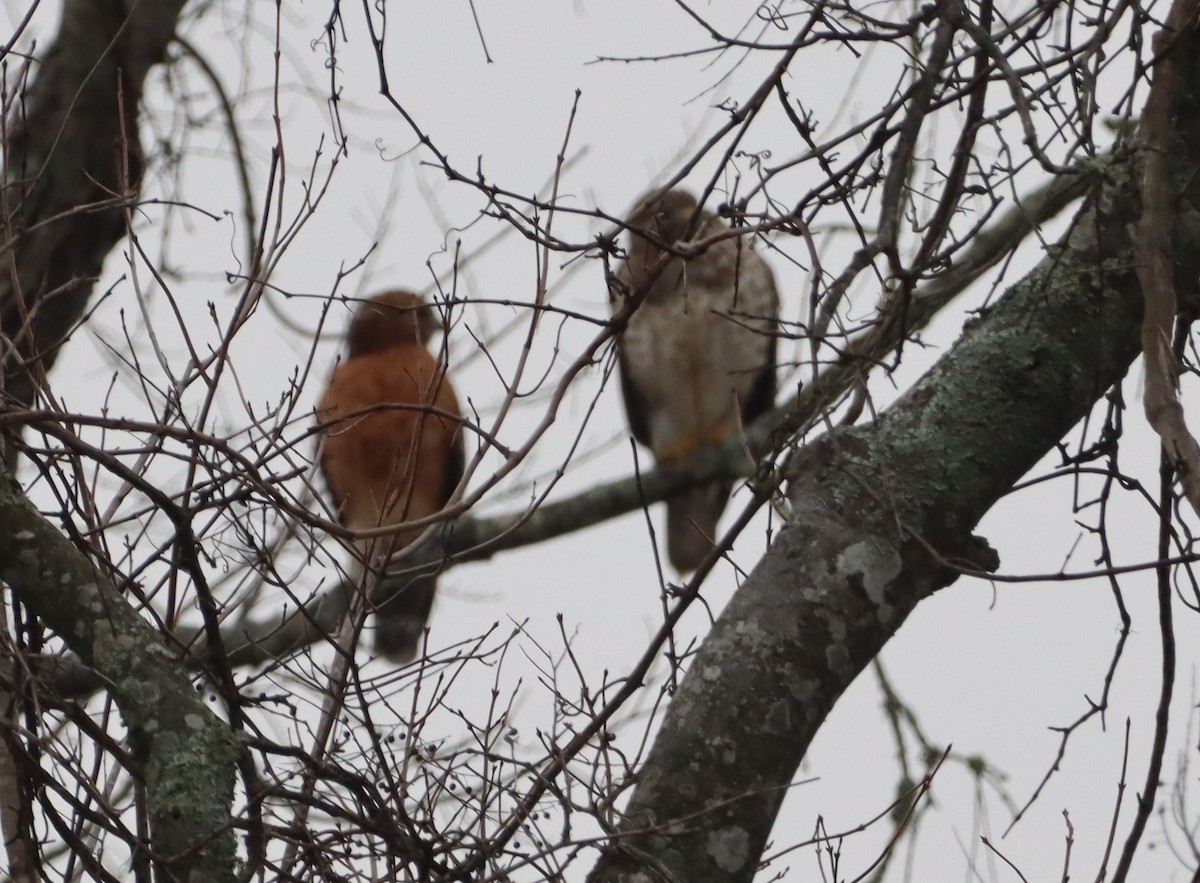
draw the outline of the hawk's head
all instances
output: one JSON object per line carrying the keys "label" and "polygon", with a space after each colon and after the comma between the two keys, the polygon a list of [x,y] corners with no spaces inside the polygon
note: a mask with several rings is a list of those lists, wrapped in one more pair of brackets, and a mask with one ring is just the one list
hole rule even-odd
{"label": "hawk's head", "polygon": [[403,290],[393,290],[372,297],[360,303],[356,309],[347,333],[349,355],[353,356],[381,350],[400,343],[424,343],[443,326],[439,316],[419,295]]}
{"label": "hawk's head", "polygon": [[630,218],[629,225],[633,228],[650,232],[666,243],[672,243],[682,240],[688,233],[697,210],[696,198],[689,192],[677,188],[663,193],[656,190],[644,196]]}

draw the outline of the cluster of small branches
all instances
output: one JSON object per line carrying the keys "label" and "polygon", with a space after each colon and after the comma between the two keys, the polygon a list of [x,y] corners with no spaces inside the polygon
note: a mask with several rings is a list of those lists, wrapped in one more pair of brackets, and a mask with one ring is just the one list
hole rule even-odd
{"label": "cluster of small branches", "polygon": [[[1109,186],[1131,154],[1157,12],[1128,0],[1064,3],[937,2],[864,8],[826,1],[764,3],[730,31],[700,8],[676,3],[696,47],[654,56],[596,58],[597,65],[641,65],[649,75],[706,61],[694,90],[714,110],[710,126],[647,186],[689,188],[731,225],[706,239],[662,245],[686,259],[731,236],[754,242],[782,279],[780,403],[734,438],[667,471],[643,462],[634,473],[587,482],[587,463],[629,443],[592,418],[615,370],[612,343],[639,304],[636,294],[610,313],[602,295],[624,255],[629,192],[580,200],[578,120],[590,98],[575,92],[544,186],[534,194],[450,156],[436,123],[421,118],[394,83],[396,5],[332,3],[318,33],[277,6],[272,21],[207,2],[180,18],[181,3],[99,9],[69,0],[50,50],[21,54],[37,3],[4,44],[2,225],[6,272],[0,282],[6,476],[0,523],[0,575],[6,582],[0,812],[11,880],[323,879],[554,880],[580,876],[602,854],[595,880],[618,880],[629,861],[671,880],[675,872],[647,844],[706,824],[705,813],[670,819],[622,815],[633,788],[655,762],[652,737],[697,652],[705,579],[731,552],[753,530],[786,524],[808,443],[877,416],[914,372],[929,367],[922,334],[968,288],[980,322],[1006,283],[1008,266],[1041,252],[1041,231],[1066,207]],[[308,232],[333,212],[346,165],[376,142],[354,86],[364,75],[386,102],[385,124],[404,127],[425,176],[442,176],[471,210],[421,272],[447,331],[441,345],[452,369],[489,377],[464,401],[470,465],[460,490],[371,592],[354,576],[354,534],[339,525],[317,477],[313,404],[337,348],[328,344],[376,274],[376,240],[303,289],[294,282]],[[432,639],[413,665],[387,669],[369,658],[370,609],[398,581],[583,531],[715,477],[745,480],[746,492],[705,565],[676,584],[659,568],[662,616],[629,666],[600,675],[577,657],[569,625],[549,642],[510,622],[446,648]],[[1191,537],[1173,502],[1171,458],[1158,493],[1145,491],[1118,461],[1124,401],[1114,392],[1104,418],[1061,447],[1062,467],[1038,478],[1086,486],[1075,507],[1114,595],[1121,631],[1098,700],[1063,733],[1045,785],[1078,728],[1103,715],[1131,625],[1109,540],[1111,499],[1126,491],[1162,516],[1159,575],[1165,658],[1171,649],[1170,576],[1186,573],[1192,609],[1200,608]],[[761,860],[774,870],[801,853],[839,880],[843,838],[885,828],[861,878],[883,879],[899,842],[919,829],[933,778],[949,762],[1010,801],[990,765],[929,739],[879,669],[901,769],[897,803],[865,812],[862,826],[760,849],[727,878],[749,880]],[[156,714],[156,690],[108,639],[82,628],[29,556],[72,563],[98,623],[118,604],[137,614],[120,639],[165,648],[160,665],[195,693],[177,697],[183,724],[229,736],[221,750],[189,756]],[[499,251],[534,259],[534,278],[524,297],[490,287],[475,270]],[[286,100],[296,83],[309,108],[328,108],[321,147],[300,157]],[[1169,388],[1186,354],[1187,328],[1167,308],[1153,332]],[[213,206],[195,177],[212,152],[233,184],[227,204]],[[930,547],[940,573],[995,570],[989,555],[949,557]],[[818,72],[837,63],[855,70],[838,106]],[[175,791],[198,778],[215,784],[191,816]],[[259,363],[267,338],[295,358],[282,373]],[[218,228],[229,267],[199,257]],[[601,294],[584,310],[562,295],[585,283]],[[31,546],[32,524],[52,525],[61,543]],[[1141,836],[1138,828],[1115,867],[1123,880]],[[712,814],[737,811],[732,797],[711,806]],[[89,344],[94,376],[78,376]]]}

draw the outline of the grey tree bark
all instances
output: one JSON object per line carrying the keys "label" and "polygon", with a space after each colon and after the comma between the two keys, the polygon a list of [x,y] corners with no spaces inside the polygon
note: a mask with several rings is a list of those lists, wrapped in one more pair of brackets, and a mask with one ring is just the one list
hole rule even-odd
{"label": "grey tree bark", "polygon": [[[54,42],[32,66],[24,101],[7,111],[2,212],[6,271],[0,274],[0,330],[9,344],[4,354],[4,411],[28,408],[62,344],[83,315],[104,258],[125,233],[125,211],[137,199],[142,167],[138,130],[139,101],[148,71],[165,56],[183,0],[126,3],[121,0],[67,0]],[[234,879],[236,846],[230,820],[235,762],[241,748],[227,725],[212,714],[192,687],[186,668],[126,600],[122,591],[33,507],[4,467],[0,467],[0,577],[14,594],[99,675],[122,712],[147,792],[155,864],[162,879],[222,882]]]}
{"label": "grey tree bark", "polygon": [[101,677],[121,711],[146,790],[151,820],[151,843],[160,880],[231,881],[235,878],[236,843],[230,821],[235,765],[241,746],[228,725],[210,712],[178,657],[166,649],[159,634],[133,609],[107,575],[38,512],[10,478],[0,482],[0,578],[32,612],[67,643]]}
{"label": "grey tree bark", "polygon": [[14,346],[4,353],[4,390],[10,402],[29,406],[45,372],[53,365],[60,347],[82,316],[105,257],[125,233],[125,210],[137,200],[143,163],[138,135],[139,101],[150,67],[162,60],[185,2],[176,0],[131,3],[120,0],[66,0],[58,33],[50,47],[30,66],[30,83],[22,101],[8,111],[4,147],[4,183],[0,214],[3,223],[6,272],[0,275],[0,331]]}
{"label": "grey tree bark", "polygon": [[[893,636],[919,601],[953,582],[962,572],[992,569],[991,551],[970,533],[985,513],[1123,376],[1138,353],[1142,305],[1129,231],[1139,214],[1137,156],[1132,154],[1111,164],[1064,237],[1025,278],[1013,286],[931,371],[872,425],[841,429],[807,448],[793,467],[788,495],[792,508],[788,523],[717,621],[679,688],[632,795],[619,835],[588,879],[592,881],[750,881],[755,873],[782,799],[810,743],[843,691]],[[1182,136],[1171,172],[1180,199],[1174,244],[1176,286],[1194,307],[1200,245],[1200,198],[1195,171],[1200,159],[1200,85],[1194,31],[1176,45],[1191,86],[1176,119]]]}
{"label": "grey tree bark", "polygon": [[[839,430],[802,453],[791,469],[789,523],[722,615],[683,681],[633,795],[620,834],[591,875],[594,880],[746,881],[752,879],[784,792],[813,737],[845,688],[893,635],[917,603],[959,575],[995,566],[987,547],[970,533],[987,510],[1122,376],[1137,354],[1141,299],[1131,261],[1128,227],[1138,216],[1136,161],[1126,156],[1100,170],[1099,183],[1065,239],[994,307],[920,383],[873,425]],[[0,274],[0,329],[14,343],[5,360],[6,407],[27,406],[62,341],[82,316],[104,257],[124,233],[124,207],[136,196],[141,164],[137,137],[137,101],[149,68],[162,58],[182,4],[173,0],[127,4],[118,0],[67,0],[59,36],[34,72],[24,112],[14,116],[7,136],[4,209],[10,273]],[[229,822],[237,741],[195,696],[185,672],[109,579],[34,510],[10,478],[0,480],[0,578],[101,677],[124,713],[149,791],[154,850],[180,878],[232,880],[236,854]],[[1175,250],[1179,288],[1191,292],[1200,269],[1200,217],[1181,210]],[[1185,128],[1177,172],[1185,207],[1200,204],[1192,169],[1200,155],[1200,130]],[[1200,120],[1196,70],[1180,120]],[[1180,57],[1196,56],[1190,37]]]}

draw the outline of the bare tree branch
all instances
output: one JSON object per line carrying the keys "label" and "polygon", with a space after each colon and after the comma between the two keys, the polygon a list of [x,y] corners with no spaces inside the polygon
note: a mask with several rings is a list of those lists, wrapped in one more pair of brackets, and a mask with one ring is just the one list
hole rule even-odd
{"label": "bare tree branch", "polygon": [[104,258],[125,233],[124,205],[137,197],[144,160],[138,138],[139,101],[149,68],[163,59],[184,2],[175,0],[133,3],[66,0],[54,42],[34,67],[32,82],[22,103],[5,109],[5,163],[0,213],[5,271],[0,274],[0,332],[17,346],[4,354],[4,391],[11,401],[30,406],[44,373],[54,364],[60,346],[82,316]]}
{"label": "bare tree branch", "polygon": [[[1097,397],[1121,378],[1138,352],[1140,289],[1132,266],[1118,256],[1130,254],[1129,225],[1136,215],[1135,166],[1120,162],[1074,222],[1071,232],[912,389],[871,426],[842,429],[806,448],[793,464],[789,523],[728,605],[688,671],[639,778],[618,839],[590,876],[593,881],[676,880],[750,881],[786,788],[813,737],[843,691],[892,636],[918,602],[957,578],[958,568],[987,569],[990,561],[970,532],[992,505],[1091,408]],[[1197,229],[1183,225],[1175,254],[1189,258],[1179,272],[1196,274]],[[1194,41],[1189,35],[1178,56],[1192,61]],[[1200,141],[1187,144],[1189,162],[1200,156]],[[1189,102],[1180,115],[1197,112]]]}
{"label": "bare tree branch", "polygon": [[35,510],[10,476],[0,476],[0,579],[96,673],[120,706],[147,791],[152,819],[151,844],[165,872],[182,879],[233,881],[236,848],[230,821],[235,761],[242,748],[229,726],[210,712],[173,655],[166,649],[158,633],[134,612],[116,585]]}
{"label": "bare tree branch", "polygon": [[[2,216],[6,272],[0,274],[0,332],[15,345],[5,350],[4,391],[9,404],[30,405],[61,344],[81,318],[104,258],[125,232],[125,202],[136,198],[143,165],[138,136],[139,101],[149,68],[164,58],[183,0],[132,4],[67,0],[55,41],[34,70],[32,83],[20,106],[5,108],[5,159]],[[40,515],[6,472],[0,476],[0,575],[16,596],[55,631],[97,673],[122,710],[150,803],[151,845],[165,879],[233,880],[236,850],[230,823],[234,762],[241,749],[229,726],[211,714],[196,694],[178,659],[170,655],[157,633],[136,614],[111,580]],[[12,806],[5,802],[5,830],[10,830]]]}

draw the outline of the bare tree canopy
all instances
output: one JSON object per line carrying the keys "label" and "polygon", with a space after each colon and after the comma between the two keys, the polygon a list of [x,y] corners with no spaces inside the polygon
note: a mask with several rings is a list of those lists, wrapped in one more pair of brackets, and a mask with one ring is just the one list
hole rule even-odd
{"label": "bare tree canopy", "polygon": [[[981,879],[1200,879],[1200,818],[1189,802],[1194,694],[1176,671],[1199,661],[1186,640],[1200,606],[1193,535],[1200,508],[1200,446],[1189,428],[1200,255],[1200,4],[950,1],[862,8],[832,2],[587,4],[332,4],[319,8],[67,0],[8,11],[2,78],[6,270],[0,277],[3,374],[0,574],[5,592],[0,814],[8,881],[493,880],[675,881]],[[1051,753],[1013,752],[1018,773],[924,728],[925,711],[979,712],[908,700],[885,655],[921,602],[979,585],[1036,584],[1047,598],[1085,581],[1105,597],[1103,649],[1060,633],[1036,684],[1018,684],[1020,662],[1037,654],[1013,628],[1003,657],[968,660],[922,631],[916,655],[941,672],[988,670],[1026,694],[1049,693],[1066,661],[1087,660],[1085,710],[1046,722],[1020,700],[991,709],[1034,734],[1053,724]],[[887,755],[880,791],[841,794],[855,819],[843,826],[808,791],[819,733],[866,771]],[[991,832],[995,807],[1009,829],[1054,818],[1065,801],[1058,855],[1017,855]],[[1090,733],[1120,748],[1089,773],[1106,798],[1053,791]],[[960,853],[918,847],[942,800],[947,816]],[[867,688],[883,712],[845,724],[847,697]],[[950,767],[972,782],[969,802],[947,796]],[[1021,546],[998,512],[1043,532]]]}

